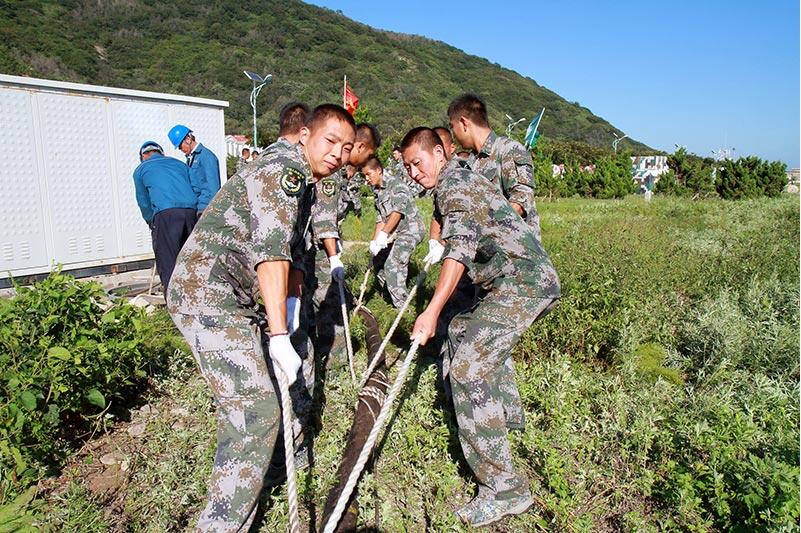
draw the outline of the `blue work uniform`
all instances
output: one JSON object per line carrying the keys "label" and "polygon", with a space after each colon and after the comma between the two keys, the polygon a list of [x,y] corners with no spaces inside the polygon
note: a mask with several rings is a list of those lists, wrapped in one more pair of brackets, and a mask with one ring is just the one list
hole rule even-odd
{"label": "blue work uniform", "polygon": [[193,228],[196,221],[197,198],[190,181],[189,168],[179,160],[155,153],[137,167],[133,174],[137,203],[144,219],[150,227],[153,247],[157,267],[162,284],[166,291],[178,254]]}
{"label": "blue work uniform", "polygon": [[194,149],[187,157],[187,164],[189,168],[189,174],[191,183],[197,197],[197,208],[198,212],[203,211],[210,202],[221,186],[221,182],[218,158],[206,147],[198,143]]}

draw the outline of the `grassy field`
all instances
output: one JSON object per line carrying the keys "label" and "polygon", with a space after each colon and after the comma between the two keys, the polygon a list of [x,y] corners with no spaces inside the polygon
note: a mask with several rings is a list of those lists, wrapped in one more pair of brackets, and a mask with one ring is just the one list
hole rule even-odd
{"label": "grassy field", "polygon": [[[638,197],[619,201],[566,200],[540,203],[545,246],[559,271],[564,292],[560,306],[526,333],[515,353],[519,386],[527,411],[527,430],[511,435],[515,461],[528,475],[539,506],[530,513],[501,522],[495,530],[640,531],[799,531],[799,205],[797,195],[778,199],[737,202],[656,199],[648,205]],[[41,513],[57,531],[181,531],[189,529],[202,503],[214,445],[213,405],[188,353],[178,351],[168,371],[110,432],[87,443],[58,478],[43,483]],[[463,530],[451,511],[472,497],[475,488],[460,451],[451,414],[444,410],[433,354],[423,353],[414,366],[372,471],[362,479],[360,500],[363,524],[384,531]],[[346,370],[329,370],[322,385],[325,401],[311,469],[300,474],[301,516],[307,523],[318,522],[338,464],[356,395]],[[283,486],[264,491],[260,531],[276,531],[286,527],[287,509]],[[370,201],[366,201],[362,220],[349,216],[343,228],[346,241],[369,241],[374,217]],[[367,262],[366,245],[352,244],[344,256],[350,285],[356,292]],[[395,315],[371,285],[367,302],[385,332]],[[415,314],[410,310],[390,350],[393,355],[408,347],[405,339]],[[421,312],[432,290],[437,272],[430,273],[415,306]],[[364,328],[356,319],[353,327],[356,343],[363,347]],[[422,245],[415,254],[414,275],[425,251]],[[365,367],[365,351],[360,347],[356,364]],[[423,212],[430,216],[430,203],[422,202]]]}

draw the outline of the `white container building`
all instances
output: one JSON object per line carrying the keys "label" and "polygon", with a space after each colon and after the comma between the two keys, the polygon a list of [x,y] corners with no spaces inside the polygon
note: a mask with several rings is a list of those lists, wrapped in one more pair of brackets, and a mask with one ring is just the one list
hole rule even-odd
{"label": "white container building", "polygon": [[183,154],[173,148],[166,135],[172,124],[183,123],[194,131],[197,139],[216,154],[220,162],[220,176],[225,178],[225,155],[224,112],[228,102],[176,95],[62,82],[0,74],[0,259],[0,286],[9,286],[9,276],[25,278],[50,272],[59,264],[78,275],[93,274],[104,269],[121,271],[146,267],[153,256],[150,234],[136,203],[132,174],[139,162],[138,149],[145,140],[154,140],[164,147],[166,155],[184,160]]}

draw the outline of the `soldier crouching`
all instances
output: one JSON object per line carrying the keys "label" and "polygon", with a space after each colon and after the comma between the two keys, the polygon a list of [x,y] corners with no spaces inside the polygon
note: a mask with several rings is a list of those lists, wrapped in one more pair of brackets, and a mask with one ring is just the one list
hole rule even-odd
{"label": "soldier crouching", "polygon": [[301,363],[288,335],[300,326],[292,315],[287,321],[287,296],[300,296],[303,238],[315,187],[306,185],[331,174],[347,161],[356,134],[353,119],[342,107],[327,104],[317,107],[308,117],[298,144],[277,150],[230,179],[210,203],[178,257],[167,297],[168,311],[189,344],[217,405],[217,447],[209,483],[208,501],[197,522],[197,531],[247,531],[252,525],[265,474],[270,463],[280,424],[279,401],[270,379],[258,324],[258,296],[262,297],[267,316],[270,360],[284,372],[291,385],[297,378]]}
{"label": "soldier crouching", "polygon": [[412,336],[424,344],[434,335],[440,314],[466,269],[480,291],[478,304],[455,315],[448,329],[449,376],[462,451],[479,484],[477,497],[456,512],[461,520],[474,527],[488,525],[506,516],[525,512],[533,504],[528,481],[513,465],[500,383],[505,362],[520,337],[535,320],[553,306],[560,293],[559,280],[546,252],[541,247],[534,231],[511,206],[497,185],[453,161],[447,161],[441,139],[432,129],[415,127],[402,141],[403,158],[412,178],[428,189],[433,189],[435,206],[442,222],[440,238],[445,246],[444,260],[434,294],[428,306],[415,322]]}

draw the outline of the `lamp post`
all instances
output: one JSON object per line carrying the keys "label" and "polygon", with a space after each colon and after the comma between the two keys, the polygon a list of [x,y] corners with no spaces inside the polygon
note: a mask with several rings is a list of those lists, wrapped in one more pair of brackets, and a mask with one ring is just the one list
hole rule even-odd
{"label": "lamp post", "polygon": [[506,129],[506,135],[507,137],[511,137],[511,133],[514,127],[521,122],[525,120],[525,117],[518,119],[520,120],[514,121],[514,120],[510,115],[506,114],[505,115],[509,122]]}
{"label": "lamp post", "polygon": [[622,136],[623,137],[618,137],[616,133],[612,132],[613,136],[614,135],[615,139],[612,143],[612,144],[615,154],[617,153],[617,145],[618,147],[619,142],[628,137],[627,134]]}
{"label": "lamp post", "polygon": [[263,77],[251,71],[244,70],[244,74],[251,80],[253,85],[250,97],[250,103],[253,110],[253,150],[257,149],[258,145],[257,140],[257,123],[256,100],[261,89],[272,79],[272,75],[268,74]]}

